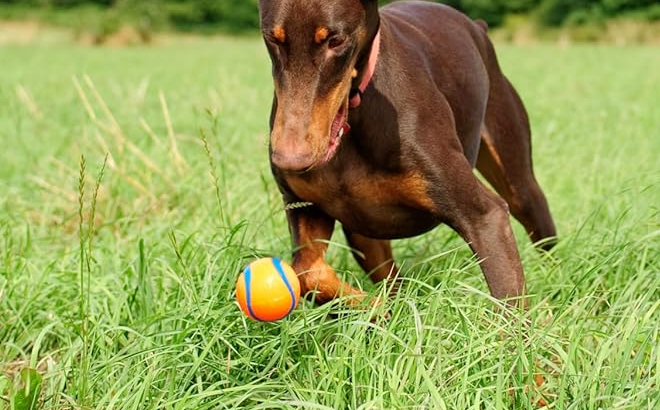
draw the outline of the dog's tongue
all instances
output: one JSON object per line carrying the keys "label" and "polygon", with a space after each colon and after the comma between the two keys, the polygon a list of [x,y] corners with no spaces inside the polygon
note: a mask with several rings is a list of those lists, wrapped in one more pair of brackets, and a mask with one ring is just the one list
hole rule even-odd
{"label": "dog's tongue", "polygon": [[342,106],[337,113],[333,121],[331,129],[330,140],[330,144],[335,139],[339,137],[339,133],[342,131],[343,127],[346,122],[345,114],[345,110],[343,106]]}
{"label": "dog's tongue", "polygon": [[334,155],[339,145],[340,140],[343,135],[348,129],[348,125],[346,121],[346,115],[344,105],[339,110],[334,119],[332,124],[328,147],[326,154],[322,162],[325,163],[331,159]]}

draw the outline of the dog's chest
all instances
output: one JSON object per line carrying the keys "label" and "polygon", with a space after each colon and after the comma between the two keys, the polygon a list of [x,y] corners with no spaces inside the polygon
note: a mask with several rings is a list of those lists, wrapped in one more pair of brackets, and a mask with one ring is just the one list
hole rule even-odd
{"label": "dog's chest", "polygon": [[410,172],[399,174],[371,173],[365,170],[353,168],[342,173],[336,170],[316,171],[308,175],[287,177],[286,182],[295,195],[303,201],[309,201],[318,206],[331,216],[339,221],[349,230],[374,238],[396,238],[413,236],[432,229],[438,222],[434,212],[435,206],[430,196],[427,182],[418,172]]}

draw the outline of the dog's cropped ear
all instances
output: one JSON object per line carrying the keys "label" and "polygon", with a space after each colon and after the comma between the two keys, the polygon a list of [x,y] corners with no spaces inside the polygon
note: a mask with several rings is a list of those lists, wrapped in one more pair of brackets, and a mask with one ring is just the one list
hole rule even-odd
{"label": "dog's cropped ear", "polygon": [[259,12],[259,16],[262,23],[263,25],[264,20],[268,20],[268,16],[272,13],[269,12],[273,9],[273,0],[259,0],[258,8]]}
{"label": "dog's cropped ear", "polygon": [[376,9],[377,10],[379,5],[379,1],[377,0],[360,0],[360,1],[365,9],[370,10]]}
{"label": "dog's cropped ear", "polygon": [[366,13],[368,27],[374,30],[374,34],[379,24],[379,0],[360,0],[361,3]]}

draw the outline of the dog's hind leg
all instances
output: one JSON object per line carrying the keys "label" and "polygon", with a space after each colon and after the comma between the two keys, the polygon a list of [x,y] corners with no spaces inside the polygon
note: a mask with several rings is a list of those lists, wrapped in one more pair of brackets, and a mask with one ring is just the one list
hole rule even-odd
{"label": "dog's hind leg", "polygon": [[373,282],[377,283],[387,279],[389,288],[392,295],[398,290],[399,284],[397,279],[399,271],[393,259],[391,244],[389,240],[379,240],[370,238],[351,232],[344,228],[344,232],[350,247],[357,262],[370,277]]}
{"label": "dog's hind leg", "polygon": [[554,245],[556,237],[556,229],[545,197],[533,173],[531,147],[530,128],[527,114],[518,94],[509,82],[499,71],[498,66],[495,73],[491,72],[491,83],[485,121],[485,127],[482,131],[482,139],[476,167],[508,204],[513,215],[525,228],[532,241],[544,249],[549,249]]}

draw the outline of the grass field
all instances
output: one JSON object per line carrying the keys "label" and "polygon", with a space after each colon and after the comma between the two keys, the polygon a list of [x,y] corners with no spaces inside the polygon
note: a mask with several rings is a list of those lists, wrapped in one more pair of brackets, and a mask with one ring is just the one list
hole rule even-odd
{"label": "grass field", "polygon": [[[210,39],[128,49],[96,49],[57,44],[0,47],[0,408],[28,409],[31,396],[38,396],[34,409],[536,409],[541,397],[552,409],[660,409],[660,237],[660,52],[650,47],[612,48],[593,46],[499,46],[501,63],[527,104],[533,124],[535,171],[548,197],[562,241],[549,256],[535,253],[519,224],[514,223],[532,297],[528,338],[522,338],[517,322],[498,313],[467,247],[445,226],[421,237],[395,243],[395,253],[407,280],[400,296],[385,303],[392,319],[372,324],[370,311],[346,310],[340,302],[317,308],[305,302],[286,320],[272,324],[249,322],[232,299],[234,282],[242,267],[258,256],[278,255],[288,259],[291,246],[279,196],[270,175],[267,158],[267,122],[271,92],[269,61],[260,42],[248,39]],[[329,260],[346,279],[377,296],[384,290],[368,283],[336,234]],[[543,374],[546,383],[535,388],[535,374]],[[25,378],[34,389],[25,395]]]}

